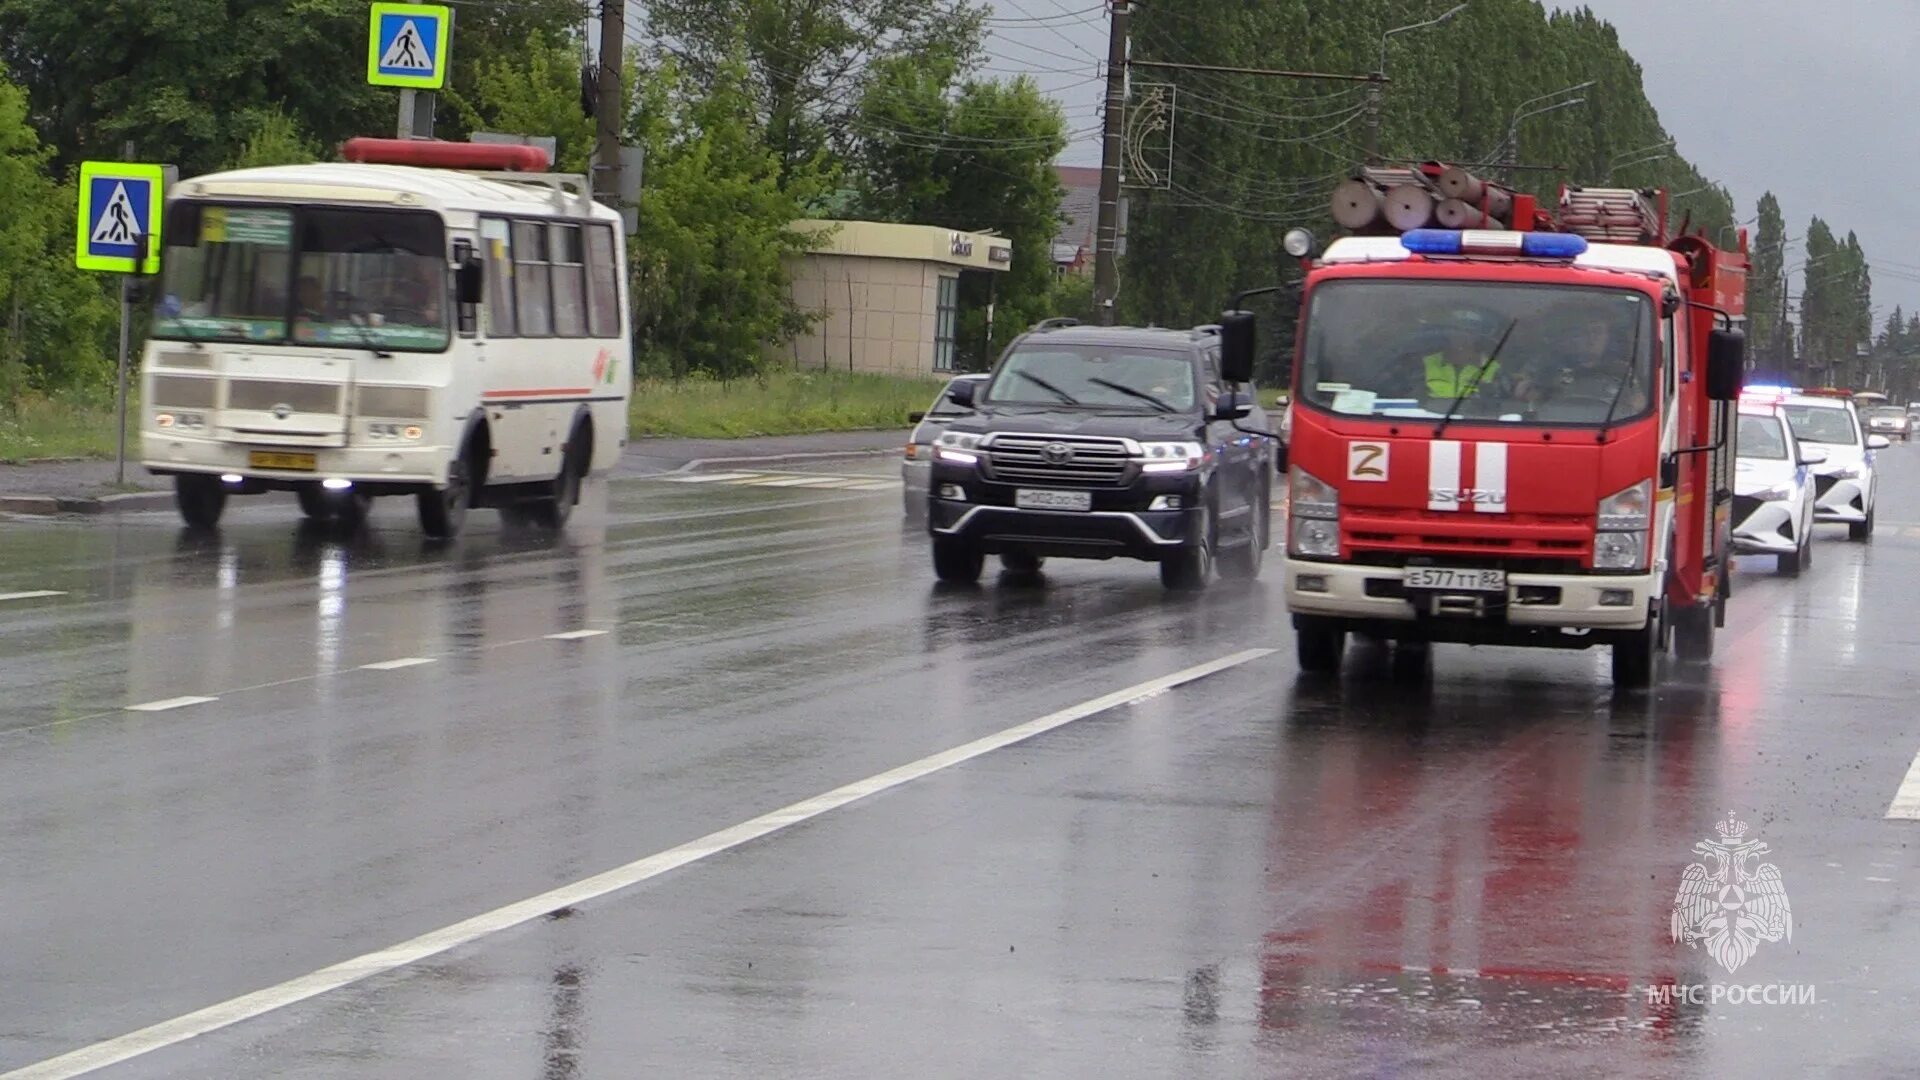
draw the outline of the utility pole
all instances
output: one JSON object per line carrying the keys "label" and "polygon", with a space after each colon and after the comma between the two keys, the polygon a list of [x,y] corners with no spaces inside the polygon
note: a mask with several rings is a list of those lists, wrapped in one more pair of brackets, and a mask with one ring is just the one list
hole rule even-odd
{"label": "utility pole", "polygon": [[1379,164],[1379,141],[1381,129],[1384,86],[1387,68],[1389,40],[1395,35],[1444,24],[1467,7],[1467,3],[1460,3],[1439,16],[1422,22],[1391,29],[1382,34],[1379,64],[1375,71],[1375,78],[1369,91],[1367,145],[1367,165]]}
{"label": "utility pole", "polygon": [[596,200],[605,205],[618,207],[622,190],[621,123],[624,114],[622,98],[623,52],[626,22],[626,0],[600,0],[600,45],[598,83],[595,108],[596,126],[596,160],[592,181]]}
{"label": "utility pole", "polygon": [[1096,227],[1094,300],[1096,321],[1101,325],[1113,325],[1118,282],[1117,249],[1125,90],[1128,60],[1128,28],[1131,0],[1109,0],[1110,32],[1106,100],[1103,121],[1102,166]]}

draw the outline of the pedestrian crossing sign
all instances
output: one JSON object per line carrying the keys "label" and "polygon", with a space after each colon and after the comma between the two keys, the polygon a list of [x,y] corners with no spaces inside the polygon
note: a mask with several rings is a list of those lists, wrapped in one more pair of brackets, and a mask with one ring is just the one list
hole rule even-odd
{"label": "pedestrian crossing sign", "polygon": [[[98,271],[153,274],[159,272],[166,169],[162,165],[113,162],[83,162],[80,172],[77,223],[76,261],[79,268]],[[146,244],[143,263],[141,246],[143,236]]]}
{"label": "pedestrian crossing sign", "polygon": [[444,6],[406,3],[376,3],[371,6],[368,60],[368,82],[372,85],[432,90],[444,87],[451,25],[451,12]]}

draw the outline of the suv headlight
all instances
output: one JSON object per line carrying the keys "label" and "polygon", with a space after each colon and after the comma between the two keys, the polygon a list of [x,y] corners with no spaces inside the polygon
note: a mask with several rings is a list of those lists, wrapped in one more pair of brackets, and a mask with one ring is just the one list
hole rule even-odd
{"label": "suv headlight", "polygon": [[1595,569],[1626,570],[1646,569],[1647,563],[1648,534],[1652,518],[1653,486],[1650,478],[1598,501],[1593,564]]}
{"label": "suv headlight", "polygon": [[1142,461],[1142,471],[1149,473],[1181,472],[1197,469],[1204,460],[1206,451],[1204,446],[1198,442],[1176,441],[1159,442],[1141,442],[1141,456],[1135,460]]}
{"label": "suv headlight", "polygon": [[976,465],[979,458],[977,451],[983,437],[976,434],[949,431],[941,434],[936,441],[936,456],[941,460],[964,465]]}

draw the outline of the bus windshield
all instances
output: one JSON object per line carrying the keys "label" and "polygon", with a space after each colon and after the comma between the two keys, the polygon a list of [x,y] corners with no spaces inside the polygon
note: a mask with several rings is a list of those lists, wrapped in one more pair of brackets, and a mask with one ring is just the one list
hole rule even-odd
{"label": "bus windshield", "polygon": [[427,351],[442,351],[449,344],[450,283],[443,222],[432,212],[323,207],[282,208],[181,202],[170,208],[160,284],[155,303],[153,337],[167,339]]}
{"label": "bus windshield", "polygon": [[1639,416],[1652,406],[1656,337],[1649,298],[1638,291],[1588,287],[1472,282],[1331,281],[1315,289],[1307,316],[1299,398],[1317,408],[1343,414],[1438,419],[1449,414],[1482,422],[1594,425]]}

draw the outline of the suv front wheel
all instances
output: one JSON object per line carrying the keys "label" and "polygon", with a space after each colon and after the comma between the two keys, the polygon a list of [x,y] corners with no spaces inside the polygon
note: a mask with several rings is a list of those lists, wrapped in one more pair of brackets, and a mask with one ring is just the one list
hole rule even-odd
{"label": "suv front wheel", "polygon": [[936,575],[942,582],[957,583],[972,583],[978,580],[984,566],[984,552],[978,547],[956,537],[935,536],[932,543],[932,556]]}
{"label": "suv front wheel", "polygon": [[1205,588],[1214,571],[1214,521],[1211,508],[1203,503],[1196,542],[1175,552],[1160,563],[1160,575],[1164,588],[1179,591],[1197,591]]}

